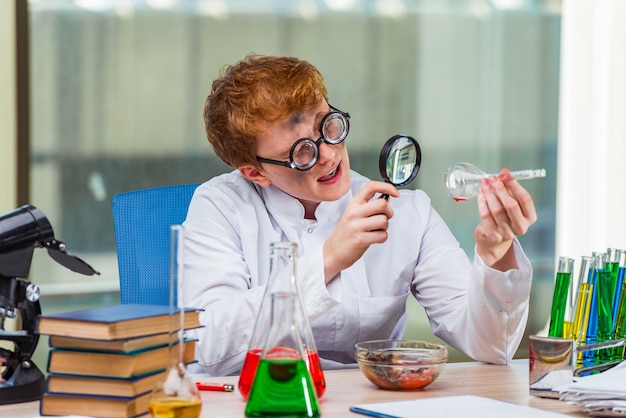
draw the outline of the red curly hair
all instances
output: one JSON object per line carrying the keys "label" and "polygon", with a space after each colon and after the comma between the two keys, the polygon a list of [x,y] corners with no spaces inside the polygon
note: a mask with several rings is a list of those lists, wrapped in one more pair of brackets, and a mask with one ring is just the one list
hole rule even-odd
{"label": "red curly hair", "polygon": [[213,82],[211,91],[204,104],[203,115],[207,137],[218,157],[231,167],[236,168],[246,164],[261,167],[256,159],[256,137],[267,129],[268,125],[299,111],[311,109],[321,101],[328,98],[323,76],[314,66],[307,62],[293,57],[251,54],[235,64],[227,66],[220,72],[220,77]]}

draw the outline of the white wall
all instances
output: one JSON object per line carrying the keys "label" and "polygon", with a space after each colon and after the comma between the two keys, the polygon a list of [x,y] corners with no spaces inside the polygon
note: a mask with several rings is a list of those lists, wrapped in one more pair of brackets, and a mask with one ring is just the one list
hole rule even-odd
{"label": "white wall", "polygon": [[560,114],[557,191],[556,255],[573,257],[578,263],[582,255],[590,255],[592,251],[604,250],[608,247],[626,248],[626,27],[623,23],[626,19],[626,0],[578,0],[564,2],[562,16]]}

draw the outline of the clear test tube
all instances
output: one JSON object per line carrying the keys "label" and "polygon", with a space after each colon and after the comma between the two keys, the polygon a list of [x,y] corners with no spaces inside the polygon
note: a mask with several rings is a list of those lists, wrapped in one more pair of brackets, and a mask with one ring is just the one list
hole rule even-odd
{"label": "clear test tube", "polygon": [[557,338],[561,338],[565,337],[564,328],[565,313],[567,308],[568,295],[570,292],[571,277],[573,268],[574,260],[568,257],[559,257],[555,281],[555,285],[551,310],[551,314],[548,335],[550,337]]}

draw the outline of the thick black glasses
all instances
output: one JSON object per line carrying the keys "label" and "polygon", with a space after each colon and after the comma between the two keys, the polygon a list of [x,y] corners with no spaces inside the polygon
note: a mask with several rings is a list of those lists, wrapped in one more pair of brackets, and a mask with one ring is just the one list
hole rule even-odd
{"label": "thick black glasses", "polygon": [[316,164],[319,154],[319,147],[322,141],[331,145],[335,145],[344,141],[349,131],[349,121],[350,115],[335,108],[329,105],[332,110],[322,119],[320,126],[321,137],[315,141],[309,138],[300,138],[291,146],[289,157],[290,161],[282,161],[264,158],[257,156],[256,158],[259,162],[272,164],[303,171],[309,170]]}

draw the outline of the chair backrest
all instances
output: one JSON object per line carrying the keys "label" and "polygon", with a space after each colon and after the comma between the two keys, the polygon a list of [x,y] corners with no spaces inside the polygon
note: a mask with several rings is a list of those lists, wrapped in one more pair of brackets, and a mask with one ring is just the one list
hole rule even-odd
{"label": "chair backrest", "polygon": [[170,225],[181,224],[185,220],[188,207],[194,191],[199,184],[195,183],[160,187],[126,192],[115,195],[112,200],[112,206],[120,285],[121,304],[131,303],[169,305]]}

